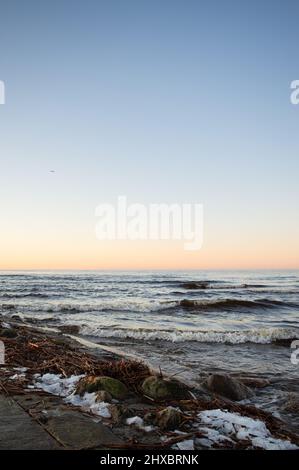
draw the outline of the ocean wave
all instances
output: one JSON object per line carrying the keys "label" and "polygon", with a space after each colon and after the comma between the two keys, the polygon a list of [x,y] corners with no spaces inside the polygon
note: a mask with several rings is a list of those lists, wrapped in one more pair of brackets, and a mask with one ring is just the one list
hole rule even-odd
{"label": "ocean wave", "polygon": [[231,290],[235,289],[260,288],[264,288],[268,286],[262,284],[249,284],[245,283],[239,284],[228,284],[223,281],[219,281],[213,280],[215,281],[207,281],[193,281],[179,282],[179,286],[187,290],[215,289],[218,290],[222,289]]}
{"label": "ocean wave", "polygon": [[267,308],[286,307],[298,307],[298,305],[293,303],[289,303],[281,301],[269,299],[265,298],[266,299],[247,300],[249,299],[234,299],[229,298],[225,299],[201,300],[196,300],[184,299],[179,301],[179,306],[185,309],[190,310],[208,311],[223,310],[233,310],[238,308],[245,309]]}
{"label": "ocean wave", "polygon": [[115,328],[111,329],[85,325],[80,328],[80,334],[87,336],[121,339],[128,339],[152,341],[159,340],[173,342],[187,342],[191,341],[203,343],[241,344],[245,343],[266,344],[275,343],[288,340],[299,339],[299,330],[288,328],[265,328],[240,331],[209,331],[187,330],[176,330],[172,331],[166,330],[136,329]]}
{"label": "ocean wave", "polygon": [[164,301],[144,299],[137,299],[131,300],[127,298],[121,298],[119,299],[102,299],[96,302],[83,303],[77,304],[78,303],[55,302],[31,305],[25,302],[13,303],[6,303],[0,304],[0,309],[6,310],[11,309],[25,311],[23,310],[28,310],[36,312],[45,312],[52,313],[56,312],[65,313],[76,313],[110,311],[120,311],[129,312],[146,313],[155,312],[160,310],[172,308],[178,305],[178,302],[174,301]]}
{"label": "ocean wave", "polygon": [[10,304],[1,304],[0,307],[1,310],[14,310],[16,307],[16,305],[12,304],[8,303]]}
{"label": "ocean wave", "polygon": [[4,299],[25,298],[48,298],[53,297],[59,295],[57,294],[48,294],[36,292],[21,293],[17,293],[13,292],[14,293],[2,293],[0,294],[0,298]]}
{"label": "ocean wave", "polygon": [[20,302],[9,302],[0,304],[0,310],[13,310],[54,313],[56,312],[72,314],[88,312],[110,312],[116,311],[143,313],[175,312],[180,309],[190,313],[226,311],[236,311],[241,310],[245,311],[257,309],[271,309],[279,307],[289,307],[298,308],[298,304],[269,299],[258,299],[254,300],[229,298],[221,299],[191,300],[192,299],[170,300],[117,298],[113,299],[98,299],[94,302],[70,302],[72,303],[54,301],[41,303],[30,303],[23,301],[20,296]]}

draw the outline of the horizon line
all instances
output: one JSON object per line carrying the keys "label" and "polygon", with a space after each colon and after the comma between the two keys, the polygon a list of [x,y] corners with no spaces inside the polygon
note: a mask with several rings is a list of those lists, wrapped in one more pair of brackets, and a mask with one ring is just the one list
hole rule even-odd
{"label": "horizon line", "polygon": [[168,272],[179,271],[299,271],[299,267],[289,267],[280,268],[282,267],[260,268],[262,267],[256,268],[144,268],[140,269],[128,268],[66,268],[22,268],[0,268],[0,272],[34,272],[55,271],[59,272],[72,271],[84,272],[88,271],[111,272],[143,272],[164,271]]}

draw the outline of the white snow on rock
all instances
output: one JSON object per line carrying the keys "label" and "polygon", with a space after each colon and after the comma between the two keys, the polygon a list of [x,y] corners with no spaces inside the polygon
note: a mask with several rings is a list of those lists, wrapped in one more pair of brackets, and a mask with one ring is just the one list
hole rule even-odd
{"label": "white snow on rock", "polygon": [[[287,440],[276,439],[271,434],[264,422],[234,413],[218,409],[202,411],[198,415],[199,421],[198,426],[198,430],[204,434],[204,437],[196,440],[201,444],[210,448],[215,443],[220,443],[226,441],[234,442],[234,440],[247,440],[251,442],[253,447],[269,450],[289,450],[298,449],[298,447]],[[203,424],[206,426],[201,426]]]}
{"label": "white snow on rock", "polygon": [[179,450],[194,450],[194,443],[192,439],[188,439],[190,440],[185,440],[177,443],[176,446],[177,446]]}
{"label": "white snow on rock", "polygon": [[72,394],[65,398],[65,402],[72,404],[79,407],[84,411],[88,411],[98,416],[105,418],[110,418],[111,414],[108,408],[109,403],[103,402],[96,402],[96,393],[85,393],[82,397],[76,394]]}
{"label": "white snow on rock", "polygon": [[85,393],[82,397],[74,393],[77,382],[85,375],[73,375],[67,378],[64,378],[60,375],[48,373],[43,375],[37,374],[34,376],[35,382],[33,386],[28,386],[31,388],[41,389],[49,393],[63,397],[65,402],[79,407],[84,411],[90,412],[103,418],[110,418],[111,416],[108,407],[108,403],[104,402],[96,402],[96,393]]}
{"label": "white snow on rock", "polygon": [[146,432],[150,432],[155,428],[152,426],[145,426],[144,423],[143,419],[137,416],[134,416],[136,417],[127,418],[126,423],[128,425],[134,425],[140,429],[144,430]]}
{"label": "white snow on rock", "polygon": [[9,377],[10,380],[25,379],[25,377],[26,377],[24,373],[18,374],[17,373]]}
{"label": "white snow on rock", "polygon": [[[202,411],[198,413],[197,418],[196,428],[202,435],[194,440],[187,439],[175,445],[181,450],[192,450],[198,444],[202,446],[210,448],[215,444],[230,444],[233,448],[238,440],[247,440],[253,448],[258,448],[268,450],[293,450],[299,448],[287,440],[278,439],[273,437],[264,422],[224,410],[218,409]],[[109,404],[105,402],[96,402],[96,393],[86,393],[81,397],[75,393],[75,388],[78,382],[84,375],[75,375],[65,378],[61,375],[48,373],[43,375],[35,374],[33,384],[27,388],[40,389],[52,394],[63,397],[64,401],[103,418],[110,418]],[[133,425],[146,432],[152,431],[154,427],[145,425],[142,417],[134,416],[126,420],[127,425]],[[19,368],[18,373],[11,377],[12,380],[24,376],[25,369]]]}
{"label": "white snow on rock", "polygon": [[16,373],[9,377],[10,380],[25,379],[26,375],[25,373],[28,369],[25,367],[16,367],[12,369],[16,372]]}
{"label": "white snow on rock", "polygon": [[73,393],[77,383],[84,375],[73,375],[67,378],[63,378],[62,375],[47,373],[43,375],[37,374],[34,375],[35,381],[35,388],[38,388],[55,395],[66,397],[72,393]]}

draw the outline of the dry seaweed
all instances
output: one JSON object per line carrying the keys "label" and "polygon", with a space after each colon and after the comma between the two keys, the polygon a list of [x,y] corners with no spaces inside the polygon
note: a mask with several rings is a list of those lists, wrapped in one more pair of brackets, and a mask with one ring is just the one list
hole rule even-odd
{"label": "dry seaweed", "polygon": [[[48,373],[61,374],[65,377],[82,374],[93,375],[108,375],[121,381],[125,382],[130,389],[136,392],[141,381],[150,374],[149,368],[141,362],[137,361],[123,359],[117,360],[102,360],[84,351],[79,346],[78,348],[70,346],[67,342],[50,338],[50,337],[45,338],[43,334],[31,331],[26,328],[20,327],[16,338],[3,338],[5,345],[5,351],[6,365],[13,367],[27,367],[29,376],[36,373],[44,374]],[[17,389],[19,380],[16,380],[14,385]]]}

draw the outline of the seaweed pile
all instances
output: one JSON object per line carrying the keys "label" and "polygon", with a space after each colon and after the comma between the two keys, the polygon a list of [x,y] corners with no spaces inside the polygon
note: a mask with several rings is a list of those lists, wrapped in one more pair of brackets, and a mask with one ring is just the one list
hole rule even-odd
{"label": "seaweed pile", "polygon": [[[46,373],[61,374],[65,377],[82,374],[91,375],[108,375],[125,383],[132,391],[137,392],[140,384],[144,378],[150,375],[150,370],[146,365],[138,361],[123,359],[103,360],[94,356],[68,342],[67,338],[61,338],[47,336],[43,333],[23,327],[19,327],[10,331],[9,337],[1,337],[0,331],[0,339],[5,343],[5,366],[16,368],[26,368],[28,376],[38,373],[42,375]],[[18,384],[14,383],[14,388]]]}

